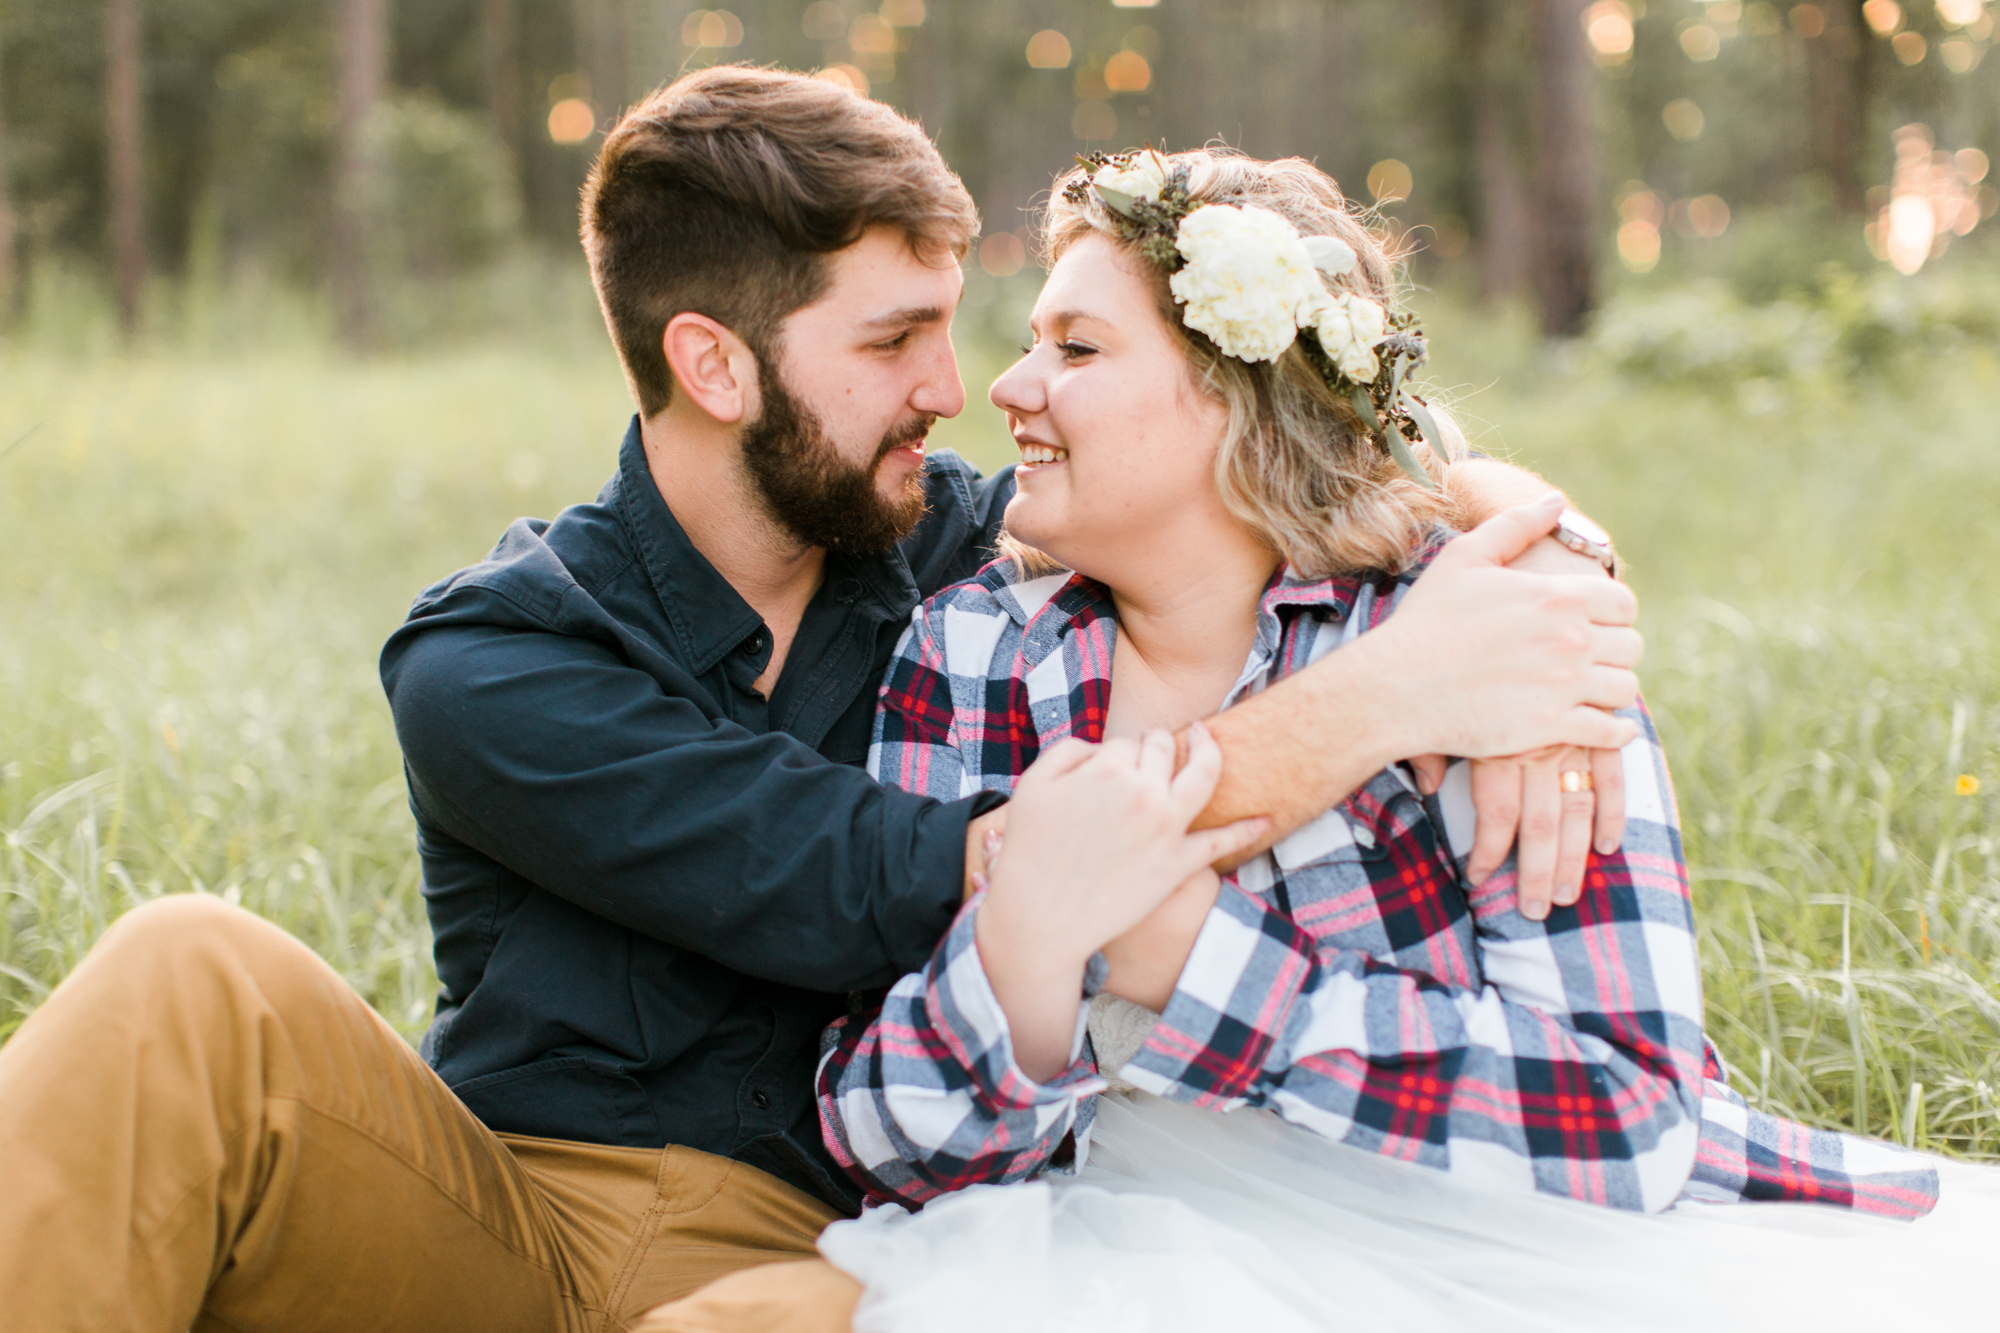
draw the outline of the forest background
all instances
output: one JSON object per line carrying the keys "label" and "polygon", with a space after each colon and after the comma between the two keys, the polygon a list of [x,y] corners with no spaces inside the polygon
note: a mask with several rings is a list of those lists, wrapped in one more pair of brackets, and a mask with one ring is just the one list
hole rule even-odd
{"label": "forest background", "polygon": [[1647,691],[1674,765],[1701,920],[1710,1024],[1748,1096],[1787,1114],[1971,1156],[2000,1156],[2000,687],[1989,664],[1999,643],[2000,258],[1987,153],[2000,152],[2000,68],[1985,0],[1834,0],[1789,6],[1734,0],[751,0],[730,11],[648,0],[0,0],[0,724],[0,1039],[26,1018],[117,914],[160,892],[209,891],[257,909],[306,938],[407,1035],[422,1031],[436,994],[401,773],[372,658],[418,588],[479,556],[515,514],[545,514],[595,493],[629,409],[575,243],[577,186],[617,111],[682,70],[720,61],[774,62],[849,84],[920,119],[964,177],[987,220],[955,331],[973,406],[933,438],[996,467],[1013,449],[981,391],[1019,343],[1037,284],[1028,212],[1054,173],[1082,149],[1211,142],[1316,159],[1400,242],[1437,351],[1430,372],[1491,450],[1543,470],[1616,533],[1645,607]]}

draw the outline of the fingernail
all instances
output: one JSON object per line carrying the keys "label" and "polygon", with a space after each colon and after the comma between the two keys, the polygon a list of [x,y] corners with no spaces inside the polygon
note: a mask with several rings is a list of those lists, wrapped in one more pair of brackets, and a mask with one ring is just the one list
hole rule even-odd
{"label": "fingernail", "polygon": [[973,871],[970,877],[971,884],[975,892],[984,892],[991,886],[988,878],[983,872]]}
{"label": "fingernail", "polygon": [[997,830],[989,828],[983,833],[983,848],[990,853],[996,850],[1001,846],[1002,836]]}
{"label": "fingernail", "polygon": [[1538,921],[1545,919],[1548,913],[1548,908],[1546,904],[1536,903],[1526,903],[1521,906],[1521,913],[1527,920]]}
{"label": "fingernail", "polygon": [[1599,855],[1610,855],[1617,851],[1619,844],[1609,839],[1600,839],[1596,845],[1596,850]]}

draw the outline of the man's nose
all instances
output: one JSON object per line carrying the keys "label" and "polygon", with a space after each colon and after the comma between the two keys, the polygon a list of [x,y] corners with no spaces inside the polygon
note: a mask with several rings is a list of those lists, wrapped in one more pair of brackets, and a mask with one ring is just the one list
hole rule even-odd
{"label": "man's nose", "polygon": [[913,409],[941,418],[953,418],[965,408],[966,396],[953,348],[947,336],[941,352],[934,360],[911,402]]}

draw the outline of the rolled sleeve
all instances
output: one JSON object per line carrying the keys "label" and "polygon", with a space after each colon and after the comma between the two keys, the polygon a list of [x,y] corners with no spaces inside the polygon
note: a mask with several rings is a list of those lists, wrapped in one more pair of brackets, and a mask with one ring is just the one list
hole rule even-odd
{"label": "rolled sleeve", "polygon": [[980,896],[974,896],[940,944],[929,966],[892,986],[879,1010],[844,1020],[832,1029],[833,1043],[821,1062],[818,1087],[823,1136],[834,1157],[872,1197],[916,1205],[973,1183],[1006,1183],[1040,1174],[1073,1128],[1089,1098],[1104,1088],[1084,1040],[1087,1006],[1080,997],[1069,1065],[1055,1078],[1040,1083],[1025,1074],[1016,1062],[1008,1021],[984,971],[974,934]]}

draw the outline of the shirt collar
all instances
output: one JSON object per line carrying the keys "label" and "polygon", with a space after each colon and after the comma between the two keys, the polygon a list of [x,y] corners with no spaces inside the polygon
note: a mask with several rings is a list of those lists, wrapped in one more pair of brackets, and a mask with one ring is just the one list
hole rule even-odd
{"label": "shirt collar", "polygon": [[[695,546],[661,495],[647,464],[639,417],[634,414],[620,449],[616,507],[693,672],[704,673],[764,626],[761,617]],[[864,590],[892,617],[905,616],[920,598],[910,568],[899,548],[858,558],[829,552],[824,577],[840,601],[853,601],[846,589]]]}

